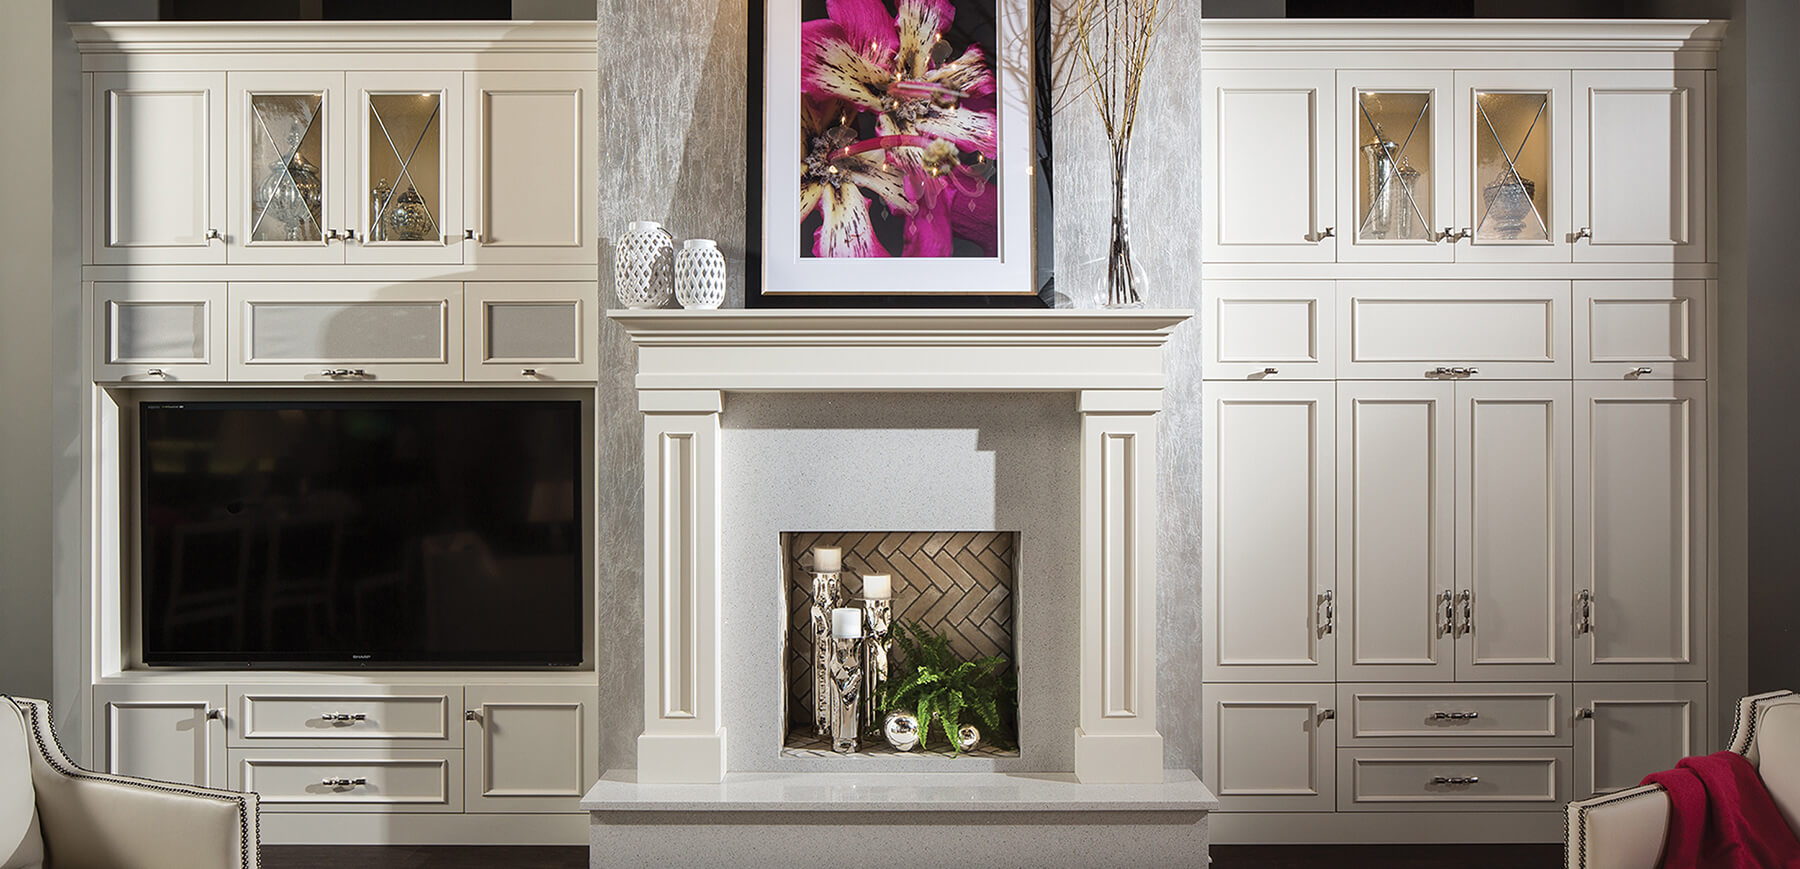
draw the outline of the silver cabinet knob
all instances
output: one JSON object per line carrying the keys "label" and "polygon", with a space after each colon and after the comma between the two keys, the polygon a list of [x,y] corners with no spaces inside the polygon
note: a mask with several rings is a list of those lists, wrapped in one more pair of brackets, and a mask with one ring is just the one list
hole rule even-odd
{"label": "silver cabinet knob", "polygon": [[1448,367],[1439,366],[1430,370],[1426,373],[1428,377],[1450,377],[1454,376],[1454,370]]}
{"label": "silver cabinet knob", "polygon": [[342,231],[342,237],[344,241],[348,242],[357,240],[357,231],[353,228],[348,228]]}
{"label": "silver cabinet knob", "polygon": [[170,376],[164,369],[158,368],[150,368],[145,372],[147,376],[152,376],[167,380]]}
{"label": "silver cabinet knob", "polygon": [[1593,709],[1585,707],[1577,710],[1575,716],[1577,720],[1590,720],[1594,718],[1594,714]]}
{"label": "silver cabinet knob", "polygon": [[522,368],[520,371],[521,376],[532,377],[540,376],[536,368]]}
{"label": "silver cabinet knob", "polygon": [[1264,376],[1274,376],[1279,374],[1279,369],[1276,367],[1265,367],[1261,373]]}
{"label": "silver cabinet knob", "polygon": [[210,242],[211,241],[216,240],[223,241],[223,234],[217,229],[208,229],[204,235],[204,239]]}
{"label": "silver cabinet knob", "polygon": [[1316,243],[1321,242],[1326,239],[1335,237],[1335,227],[1328,227],[1313,232],[1305,236],[1305,240]]}
{"label": "silver cabinet knob", "polygon": [[1324,709],[1319,714],[1320,721],[1336,720],[1336,713],[1335,709]]}
{"label": "silver cabinet knob", "polygon": [[480,711],[473,709],[467,709],[464,714],[464,721],[469,722],[480,723],[482,717]]}
{"label": "silver cabinet knob", "polygon": [[215,707],[209,707],[205,713],[206,720],[218,720],[222,721],[224,718],[224,709]]}
{"label": "silver cabinet knob", "polygon": [[1566,239],[1568,243],[1573,243],[1583,238],[1588,238],[1591,243],[1592,237],[1591,227],[1580,227],[1576,232],[1566,234]]}
{"label": "silver cabinet knob", "polygon": [[1633,377],[1644,376],[1653,374],[1653,369],[1648,366],[1641,366],[1631,370],[1628,375]]}

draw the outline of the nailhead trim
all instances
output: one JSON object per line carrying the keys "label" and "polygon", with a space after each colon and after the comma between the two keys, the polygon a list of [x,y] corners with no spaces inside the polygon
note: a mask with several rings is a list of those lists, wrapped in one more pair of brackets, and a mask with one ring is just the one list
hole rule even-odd
{"label": "nailhead trim", "polygon": [[[256,866],[260,866],[260,824],[256,825],[254,843],[250,823],[251,811],[246,797],[241,793],[192,787],[147,779],[98,773],[82,769],[70,760],[54,730],[48,703],[31,703],[21,704],[10,695],[0,693],[7,702],[29,720],[34,740],[41,755],[54,771],[67,778],[115,783],[152,791],[237,803],[240,828],[240,869],[251,869],[253,854]],[[40,704],[43,710],[43,721],[38,720]]]}

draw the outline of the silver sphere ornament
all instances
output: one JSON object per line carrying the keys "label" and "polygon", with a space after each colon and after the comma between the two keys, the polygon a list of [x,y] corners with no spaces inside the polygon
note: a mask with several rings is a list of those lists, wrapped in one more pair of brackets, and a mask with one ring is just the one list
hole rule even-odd
{"label": "silver sphere ornament", "polygon": [[903,752],[910,751],[920,743],[920,730],[917,718],[914,714],[902,711],[893,711],[886,715],[883,727],[883,734],[887,742],[896,749]]}
{"label": "silver sphere ornament", "polygon": [[980,743],[980,732],[973,724],[965,724],[958,727],[957,738],[957,744],[960,750],[966,752],[974,750]]}

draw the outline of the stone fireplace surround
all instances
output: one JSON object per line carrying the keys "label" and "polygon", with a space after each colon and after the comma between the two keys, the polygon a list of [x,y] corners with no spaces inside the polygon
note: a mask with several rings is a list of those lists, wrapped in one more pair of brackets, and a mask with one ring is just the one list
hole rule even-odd
{"label": "stone fireplace surround", "polygon": [[[954,848],[1014,838],[1036,842],[1048,865],[1068,865],[1103,841],[1109,857],[1204,855],[1204,815],[1213,798],[1187,770],[1165,771],[1156,717],[1157,423],[1162,404],[1164,344],[1191,311],[1101,311],[1064,309],[1048,311],[616,311],[610,315],[639,349],[637,392],[644,423],[644,730],[638,738],[638,768],[608,771],[582,804],[592,813],[595,866],[617,862],[680,833],[732,830],[731,839],[791,854],[826,843],[843,823],[874,825],[897,836],[910,825],[944,825],[946,812],[985,815]],[[732,758],[742,756],[730,731],[725,658],[768,652],[728,646],[742,601],[722,595],[728,573],[772,567],[731,562],[725,542],[725,394],[758,393],[1071,393],[1079,420],[1076,660],[1075,688],[1057,700],[1074,723],[1064,768],[900,773],[859,766],[856,771],[735,771]],[[1097,824],[1111,833],[1045,836],[1046,825],[1077,830]],[[1020,637],[1020,661],[1031,661],[1030,639]]]}

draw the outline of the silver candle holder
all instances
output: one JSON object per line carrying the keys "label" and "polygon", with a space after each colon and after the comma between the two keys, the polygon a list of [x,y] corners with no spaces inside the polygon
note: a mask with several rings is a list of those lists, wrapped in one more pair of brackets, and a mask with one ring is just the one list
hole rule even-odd
{"label": "silver candle holder", "polygon": [[839,572],[813,572],[811,613],[813,626],[814,701],[814,719],[816,735],[823,737],[830,735],[832,716],[830,680],[828,675],[832,629],[831,614],[839,606],[841,590]]}
{"label": "silver candle holder", "polygon": [[831,614],[831,633],[827,648],[830,687],[831,729],[830,737],[833,750],[843,754],[854,753],[859,747],[861,713],[865,690],[864,680],[866,647],[862,611],[847,607],[833,610]]}
{"label": "silver candle holder", "polygon": [[891,650],[892,598],[862,598],[865,635],[864,650],[865,655],[863,705],[863,720],[873,724],[877,723],[877,707],[889,677],[889,661]]}

